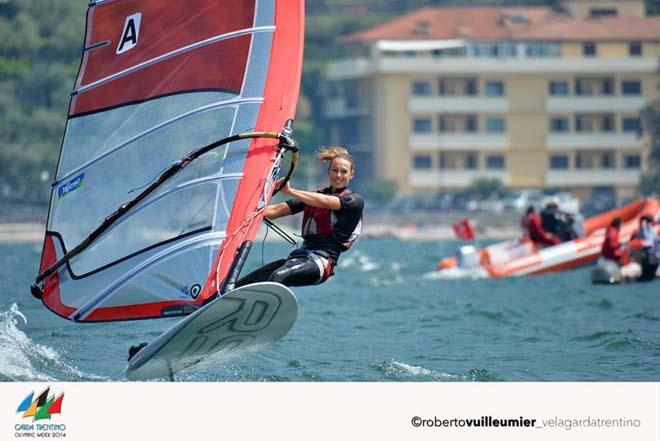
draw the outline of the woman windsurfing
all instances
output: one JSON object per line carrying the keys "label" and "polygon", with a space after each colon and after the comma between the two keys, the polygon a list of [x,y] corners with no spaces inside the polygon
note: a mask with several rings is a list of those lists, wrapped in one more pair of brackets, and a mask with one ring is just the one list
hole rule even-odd
{"label": "woman windsurfing", "polygon": [[313,191],[296,190],[286,183],[280,191],[291,198],[284,202],[267,206],[264,212],[264,218],[273,219],[303,212],[302,233],[303,245],[291,252],[288,257],[271,262],[243,277],[237,282],[236,287],[258,282],[267,281],[277,282],[289,286],[302,286],[322,283],[332,276],[340,254],[349,249],[360,233],[364,199],[347,187],[354,174],[354,160],[344,147],[332,147],[319,151],[316,156],[320,163],[328,163],[329,186]]}

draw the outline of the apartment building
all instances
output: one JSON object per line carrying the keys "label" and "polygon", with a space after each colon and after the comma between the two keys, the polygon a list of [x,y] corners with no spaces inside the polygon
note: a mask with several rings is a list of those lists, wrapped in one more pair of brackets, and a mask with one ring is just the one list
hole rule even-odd
{"label": "apartment building", "polygon": [[466,188],[477,178],[496,178],[511,188],[553,188],[569,190],[585,198],[596,187],[610,187],[621,197],[634,196],[645,165],[649,141],[642,133],[640,110],[659,95],[660,17],[645,17],[643,1],[588,1],[566,1],[563,8],[455,7],[425,8],[389,22],[342,38],[347,56],[328,65],[325,111],[329,142],[348,145],[355,154],[362,180],[394,180],[402,193]]}

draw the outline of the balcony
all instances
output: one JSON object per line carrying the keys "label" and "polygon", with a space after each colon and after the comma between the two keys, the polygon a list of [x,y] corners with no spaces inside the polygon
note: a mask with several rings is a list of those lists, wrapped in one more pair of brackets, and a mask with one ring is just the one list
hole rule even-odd
{"label": "balcony", "polygon": [[412,96],[409,102],[409,111],[414,114],[417,113],[504,113],[509,113],[509,101],[507,97],[466,96]]}
{"label": "balcony", "polygon": [[644,97],[638,96],[628,97],[630,96],[571,96],[553,97],[555,96],[546,98],[546,111],[549,113],[560,113],[583,112],[599,113],[605,110],[610,111],[636,113],[645,105],[645,101]]}
{"label": "balcony", "polygon": [[621,148],[643,148],[644,144],[644,138],[639,136],[633,132],[629,133],[619,132],[575,132],[571,133],[548,133],[546,140],[546,147],[550,150],[562,150],[571,149],[576,150],[602,148],[612,149]]}
{"label": "balcony", "polygon": [[464,74],[505,73],[527,74],[532,73],[540,74],[557,73],[600,74],[609,74],[613,72],[628,73],[655,73],[659,67],[658,59],[654,57],[638,58],[513,58],[494,59],[469,57],[437,59],[426,57],[400,57],[379,56],[372,58],[355,58],[343,60],[329,64],[326,71],[327,77],[334,80],[365,77],[380,73],[390,74],[423,73]]}
{"label": "balcony", "polygon": [[339,97],[326,99],[324,104],[325,116],[328,118],[339,118],[348,117],[369,115],[370,113],[369,109],[363,108],[348,107],[346,98]]}
{"label": "balcony", "polygon": [[576,169],[574,170],[550,170],[546,172],[545,181],[545,185],[558,187],[567,186],[592,186],[601,185],[605,186],[614,185],[638,185],[641,173],[641,170],[605,169]]}
{"label": "balcony", "polygon": [[440,186],[447,187],[468,187],[477,179],[483,178],[496,179],[500,180],[504,185],[508,185],[508,172],[505,170],[427,170],[422,171],[418,170],[414,170],[409,173],[409,184],[413,187],[436,187]]}
{"label": "balcony", "polygon": [[417,134],[412,133],[409,142],[412,151],[446,150],[472,151],[477,149],[487,151],[499,151],[508,149],[509,139],[507,134],[463,133],[449,133]]}

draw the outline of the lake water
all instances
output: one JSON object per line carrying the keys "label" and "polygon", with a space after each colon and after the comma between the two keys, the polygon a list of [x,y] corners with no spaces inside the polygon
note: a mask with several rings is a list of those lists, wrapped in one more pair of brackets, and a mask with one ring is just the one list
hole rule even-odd
{"label": "lake water", "polygon": [[[501,280],[439,279],[432,272],[440,258],[454,253],[458,242],[409,242],[375,238],[360,240],[342,259],[337,274],[322,286],[295,288],[300,306],[299,319],[290,333],[261,352],[232,363],[177,376],[178,381],[535,381],[660,381],[660,281],[613,286],[595,286],[590,283],[588,268],[548,275]],[[127,349],[133,343],[150,340],[174,324],[177,318],[116,323],[75,324],[53,314],[29,294],[29,286],[37,270],[41,246],[33,244],[0,244],[0,381],[124,381]],[[265,243],[262,250],[266,261],[288,254],[289,246],[281,243]],[[254,245],[249,268],[261,263],[262,243]]]}

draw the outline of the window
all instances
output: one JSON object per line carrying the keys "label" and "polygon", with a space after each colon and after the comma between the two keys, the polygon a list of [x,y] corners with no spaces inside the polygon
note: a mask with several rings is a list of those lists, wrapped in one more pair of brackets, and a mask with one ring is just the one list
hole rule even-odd
{"label": "window", "polygon": [[560,56],[560,49],[559,44],[555,43],[539,42],[530,42],[525,44],[525,53],[527,57],[556,57]]}
{"label": "window", "polygon": [[428,81],[414,81],[412,84],[412,91],[413,95],[420,96],[426,96],[431,95],[431,83]]}
{"label": "window", "polygon": [[439,158],[439,168],[441,169],[445,169],[446,167],[446,160],[445,155],[444,153],[440,153]]}
{"label": "window", "polygon": [[575,94],[580,96],[585,95],[613,95],[614,91],[614,82],[612,78],[577,78],[575,81]]}
{"label": "window", "polygon": [[475,57],[497,57],[499,52],[497,44],[489,43],[475,43],[473,46],[473,53]]}
{"label": "window", "polygon": [[500,170],[505,168],[505,159],[503,155],[490,155],[486,157],[486,168],[489,169],[495,169]]}
{"label": "window", "polygon": [[617,16],[617,10],[614,8],[591,8],[589,14],[590,18],[613,17]]}
{"label": "window", "polygon": [[595,43],[591,42],[585,42],[587,43],[583,43],[583,56],[588,57],[592,57],[596,55],[596,47]]}
{"label": "window", "polygon": [[641,82],[639,81],[623,81],[622,84],[622,94],[625,95],[641,95]]}
{"label": "window", "polygon": [[631,42],[630,41],[628,50],[629,56],[634,57],[643,55],[642,54],[642,46],[640,42]]}
{"label": "window", "polygon": [[489,81],[491,82],[487,82],[485,87],[486,91],[485,91],[487,96],[503,96],[505,93],[504,83],[500,81]]}
{"label": "window", "polygon": [[465,167],[467,169],[476,169],[478,165],[477,155],[475,153],[471,153],[466,156]]}
{"label": "window", "polygon": [[641,167],[641,158],[639,154],[629,154],[623,156],[624,168],[629,169],[640,169]]}
{"label": "window", "polygon": [[551,155],[550,158],[550,168],[553,169],[568,169],[568,167],[569,159],[567,155]]}
{"label": "window", "polygon": [[575,159],[575,168],[580,169],[585,168],[589,168],[591,167],[587,167],[587,163],[586,163],[585,159],[581,153],[577,153]]}
{"label": "window", "polygon": [[607,169],[614,168],[615,166],[615,161],[613,153],[603,153],[601,156],[601,167]]}
{"label": "window", "polygon": [[473,79],[471,79],[466,81],[465,88],[465,94],[471,96],[477,95],[478,94],[478,90],[477,81]]}
{"label": "window", "polygon": [[623,118],[623,131],[626,132],[640,132],[641,130],[641,122],[640,118]]}
{"label": "window", "polygon": [[550,81],[549,86],[549,94],[552,96],[564,96],[568,95],[568,81]]}
{"label": "window", "polygon": [[614,116],[611,114],[579,114],[575,116],[575,132],[587,132],[591,133],[602,132],[610,132],[614,131]]}
{"label": "window", "polygon": [[472,115],[465,118],[465,130],[466,132],[473,133],[478,131],[478,122],[477,117]]}
{"label": "window", "polygon": [[413,129],[414,133],[430,133],[431,131],[431,120],[429,119],[415,119],[413,122]]}
{"label": "window", "polygon": [[505,120],[501,118],[488,118],[486,121],[486,131],[492,133],[500,133],[505,132]]}
{"label": "window", "polygon": [[567,118],[552,118],[551,117],[549,126],[550,132],[568,132],[569,130],[569,122]]}
{"label": "window", "polygon": [[446,95],[446,84],[444,80],[439,80],[438,85],[438,91],[439,95]]}
{"label": "window", "polygon": [[427,170],[432,168],[432,163],[431,156],[429,155],[415,155],[413,158],[413,167],[414,169],[423,170]]}
{"label": "window", "polygon": [[443,78],[438,81],[438,94],[442,96],[471,96],[478,95],[478,84],[476,79],[472,78]]}

